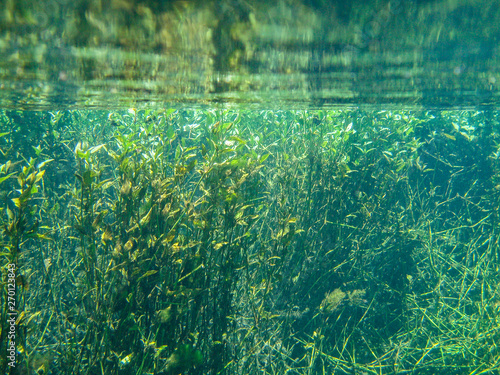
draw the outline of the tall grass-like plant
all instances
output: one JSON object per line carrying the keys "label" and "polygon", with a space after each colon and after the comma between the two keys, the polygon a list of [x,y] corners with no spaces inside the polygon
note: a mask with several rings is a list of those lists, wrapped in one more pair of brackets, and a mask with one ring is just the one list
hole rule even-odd
{"label": "tall grass-like plant", "polygon": [[[134,374],[354,373],[387,374],[410,372],[429,374],[444,372],[484,374],[498,371],[497,335],[498,315],[498,169],[497,119],[495,113],[479,112],[339,111],[279,111],[179,110],[169,109],[104,113],[77,111],[46,114],[1,113],[1,131],[14,130],[0,139],[2,147],[0,183],[4,205],[0,209],[3,238],[3,263],[17,261],[27,282],[17,295],[22,313],[18,323],[22,346],[17,346],[25,368],[39,373]],[[21,123],[39,121],[30,136],[41,144],[30,148],[23,139]],[[17,155],[13,145],[33,156],[31,162]]]}

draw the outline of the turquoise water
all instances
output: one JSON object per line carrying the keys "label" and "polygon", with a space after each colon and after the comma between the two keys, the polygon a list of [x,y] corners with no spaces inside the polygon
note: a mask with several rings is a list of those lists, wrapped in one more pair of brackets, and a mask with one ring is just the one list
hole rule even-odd
{"label": "turquoise water", "polygon": [[0,22],[0,264],[2,268],[0,367],[5,373],[40,374],[494,374],[499,371],[498,330],[500,315],[498,224],[500,185],[497,44],[499,7],[495,2],[425,1],[356,2],[314,1],[253,2],[116,1],[107,5],[97,1],[68,2],[61,0],[41,4],[5,2]]}

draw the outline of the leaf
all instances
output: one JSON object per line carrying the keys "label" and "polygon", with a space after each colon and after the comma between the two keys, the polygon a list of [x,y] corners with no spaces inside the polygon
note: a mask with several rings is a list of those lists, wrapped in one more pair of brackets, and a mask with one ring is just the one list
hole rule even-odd
{"label": "leaf", "polygon": [[21,207],[21,203],[19,198],[13,198],[12,200],[16,207],[19,208]]}
{"label": "leaf", "polygon": [[171,140],[172,141],[175,137],[175,132],[172,126],[169,126],[166,131],[166,135],[167,139]]}
{"label": "leaf", "polygon": [[100,144],[102,145],[95,146],[89,149],[88,152],[90,152],[90,154],[93,154],[98,151],[102,148],[106,146],[104,144]]}
{"label": "leaf", "polygon": [[32,146],[32,147],[35,152],[38,157],[42,151],[42,149],[40,145],[39,145],[36,147]]}
{"label": "leaf", "polygon": [[226,123],[225,122],[222,126],[223,131],[227,131],[231,129],[233,127],[234,123],[230,122]]}
{"label": "leaf", "polygon": [[269,154],[262,155],[259,160],[259,163],[263,163],[268,158],[270,154],[268,153]]}
{"label": "leaf", "polygon": [[0,183],[1,183],[9,178],[16,173],[11,173],[8,175],[0,178]]}
{"label": "leaf", "polygon": [[177,110],[175,109],[169,108],[171,109],[166,110],[165,113],[165,117],[168,117],[169,116]]}
{"label": "leaf", "polygon": [[39,169],[43,168],[44,166],[54,160],[55,159],[49,159],[47,160],[46,160],[37,165],[36,168]]}
{"label": "leaf", "polygon": [[456,137],[448,134],[447,133],[443,133],[443,135],[447,138],[451,140],[456,141]]}
{"label": "leaf", "polygon": [[268,258],[267,262],[268,260],[268,262],[272,260],[281,260],[281,257],[277,256],[270,256],[272,257]]}
{"label": "leaf", "polygon": [[245,144],[248,142],[236,136],[230,136],[229,139],[235,141],[236,141],[241,144]]}
{"label": "leaf", "polygon": [[467,134],[463,132],[458,132],[468,141],[472,140],[471,139]]}
{"label": "leaf", "polygon": [[153,205],[148,212],[140,221],[140,225],[143,226],[147,224],[148,224],[151,219],[152,213],[155,206],[156,205]]}
{"label": "leaf", "polygon": [[39,182],[42,178],[45,173],[45,170],[44,170],[42,171],[41,171],[37,173],[35,178],[35,182]]}
{"label": "leaf", "polygon": [[15,324],[17,325],[21,325],[21,321],[22,323],[25,317],[26,313],[25,311],[24,311],[23,310],[17,318]]}
{"label": "leaf", "polygon": [[104,190],[105,190],[109,188],[114,185],[116,181],[113,179],[107,179],[105,180],[100,182],[96,187],[96,189],[103,187],[101,188]]}
{"label": "leaf", "polygon": [[86,152],[85,153],[80,150],[77,150],[76,153],[78,157],[84,159],[88,161],[88,158],[90,154],[88,151]]}
{"label": "leaf", "polygon": [[7,207],[7,214],[9,219],[11,220],[15,219],[13,218],[15,217],[13,212]]}
{"label": "leaf", "polygon": [[188,164],[186,172],[188,173],[191,172],[197,163],[197,161],[198,160],[194,159]]}
{"label": "leaf", "polygon": [[237,212],[234,217],[235,220],[238,220],[242,218],[244,213],[243,210],[241,210]]}
{"label": "leaf", "polygon": [[157,273],[159,271],[155,270],[152,270],[148,271],[137,280],[138,281],[140,281],[142,279],[150,276]]}

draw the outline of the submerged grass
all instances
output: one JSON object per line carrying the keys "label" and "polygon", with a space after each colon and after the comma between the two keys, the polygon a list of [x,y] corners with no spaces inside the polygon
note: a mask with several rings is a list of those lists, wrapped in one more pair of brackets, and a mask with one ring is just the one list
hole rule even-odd
{"label": "submerged grass", "polygon": [[[45,114],[3,112],[0,169],[3,290],[2,295],[1,370],[6,372],[8,292],[7,264],[17,265],[16,320],[17,367],[20,373],[117,374],[284,374],[359,373],[378,374],[415,373],[484,374],[499,371],[500,354],[497,348],[500,297],[498,269],[499,150],[496,114],[485,112],[445,112],[439,113],[335,111],[259,112],[161,110],[129,113],[71,112]],[[37,126],[26,128],[19,124],[30,122]]]}

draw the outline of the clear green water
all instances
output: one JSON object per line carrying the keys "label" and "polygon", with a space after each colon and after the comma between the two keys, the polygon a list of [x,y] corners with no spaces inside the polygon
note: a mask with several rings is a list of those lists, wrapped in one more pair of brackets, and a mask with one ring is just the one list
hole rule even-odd
{"label": "clear green water", "polygon": [[0,20],[0,256],[2,279],[0,322],[0,373],[34,374],[496,374],[500,369],[500,353],[497,346],[500,320],[499,260],[500,124],[498,109],[498,51],[500,7],[494,2],[428,1],[353,2],[321,1],[245,2],[59,1],[25,2],[4,2]]}

